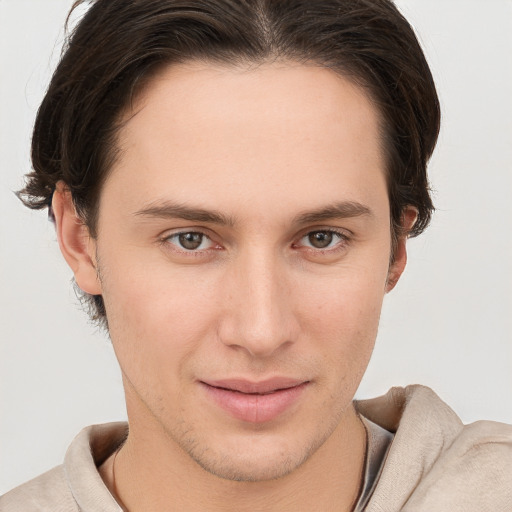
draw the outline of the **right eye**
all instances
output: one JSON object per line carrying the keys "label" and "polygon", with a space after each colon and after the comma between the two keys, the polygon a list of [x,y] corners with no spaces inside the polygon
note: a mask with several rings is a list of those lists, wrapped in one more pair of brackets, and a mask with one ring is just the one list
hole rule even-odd
{"label": "right eye", "polygon": [[188,231],[190,232],[185,232],[175,233],[165,237],[164,241],[175,245],[179,250],[191,252],[196,252],[213,248],[215,244],[213,242],[208,236],[200,232]]}

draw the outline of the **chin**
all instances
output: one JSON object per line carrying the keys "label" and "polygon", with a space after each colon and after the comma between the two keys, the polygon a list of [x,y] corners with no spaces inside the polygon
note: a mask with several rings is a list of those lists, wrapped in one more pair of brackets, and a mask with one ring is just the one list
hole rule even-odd
{"label": "chin", "polygon": [[[280,436],[270,436],[264,433],[254,433],[235,442],[233,438],[226,443],[219,440],[211,440],[207,443],[187,443],[182,446],[188,454],[202,469],[219,478],[226,480],[240,482],[259,482],[280,479],[297,469],[311,457],[329,436],[329,432],[325,432],[314,440],[305,436],[301,439],[292,440],[287,435],[285,440]],[[201,449],[202,444],[211,448]],[[213,451],[211,447],[217,447]]]}
{"label": "chin", "polygon": [[258,482],[276,480],[284,477],[299,467],[309,456],[307,453],[299,457],[286,456],[284,455],[276,456],[260,455],[252,457],[245,454],[241,456],[231,456],[227,455],[215,459],[211,458],[196,458],[192,456],[197,463],[206,471],[219,478],[235,482]]}

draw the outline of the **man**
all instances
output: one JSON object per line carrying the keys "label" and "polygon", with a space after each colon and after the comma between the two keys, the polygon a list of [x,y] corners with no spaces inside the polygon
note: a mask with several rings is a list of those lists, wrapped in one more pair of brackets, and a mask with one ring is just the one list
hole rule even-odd
{"label": "man", "polygon": [[97,0],[81,22],[55,74],[36,121],[33,144],[34,171],[22,197],[32,207],[51,206],[61,250],[97,319],[108,327],[123,375],[129,422],[84,430],[70,447],[64,465],[8,494],[0,502],[6,510],[247,510],[507,510],[511,504],[511,429],[486,422],[463,428],[453,412],[426,388],[393,389],[387,397],[353,405],[352,400],[373,348],[383,296],[395,286],[406,264],[406,237],[419,234],[428,223],[432,209],[425,172],[439,129],[439,106],[430,72],[410,27],[389,2],[202,2]]}

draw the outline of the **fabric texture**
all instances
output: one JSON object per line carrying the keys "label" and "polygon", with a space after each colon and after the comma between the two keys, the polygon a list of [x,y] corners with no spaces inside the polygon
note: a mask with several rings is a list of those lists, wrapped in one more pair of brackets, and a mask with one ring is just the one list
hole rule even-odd
{"label": "fabric texture", "polygon": [[366,429],[367,437],[367,442],[365,468],[360,496],[354,508],[353,512],[361,512],[365,510],[366,506],[374,491],[379,479],[384,463],[388,451],[394,438],[393,434],[367,419],[363,416],[360,416]]}
{"label": "fabric texture", "polygon": [[464,426],[455,413],[429,388],[416,385],[405,388],[393,388],[384,396],[374,399],[356,402],[356,408],[363,416],[396,434],[389,451],[376,488],[366,508],[366,512],[512,512],[512,426],[496,422],[480,421]]}
{"label": "fabric texture", "polygon": [[[430,389],[417,385],[404,388],[392,388],[386,395],[374,399],[355,402],[357,410],[367,419],[395,435],[384,460],[377,483],[364,511],[372,512],[512,512],[512,426],[494,422],[483,421],[464,426],[454,412]],[[128,427],[125,422],[87,427],[75,439],[68,450],[63,464],[0,497],[0,512],[123,512],[98,475],[97,467],[125,441]]]}

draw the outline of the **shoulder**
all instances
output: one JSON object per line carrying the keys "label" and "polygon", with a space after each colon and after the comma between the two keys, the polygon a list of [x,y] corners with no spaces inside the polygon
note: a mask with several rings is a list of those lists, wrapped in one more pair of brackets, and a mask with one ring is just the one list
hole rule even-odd
{"label": "shoulder", "polygon": [[65,473],[64,466],[60,465],[32,480],[12,490],[0,497],[0,510],[3,512],[71,512],[79,511],[68,486]]}
{"label": "shoulder", "polygon": [[408,502],[406,510],[431,510],[457,512],[492,510],[495,512],[512,510],[512,426],[490,421],[479,421],[463,427],[452,443],[443,450],[430,469],[423,477]]}
{"label": "shoulder", "polygon": [[98,471],[98,467],[123,443],[126,438],[128,427],[126,423],[120,422],[86,427],[76,436],[67,450],[63,464],[12,490],[0,497],[0,512],[70,512],[91,511],[120,512],[120,508],[105,485]]}
{"label": "shoulder", "polygon": [[409,386],[405,388],[394,388],[384,396],[355,404],[358,410],[378,424],[396,433],[385,462],[378,485],[367,510],[374,511],[457,512],[512,511],[512,426],[484,420],[464,426],[452,409],[431,390],[421,386]]}
{"label": "shoulder", "polygon": [[470,460],[478,460],[480,464],[486,460],[494,465],[501,461],[510,471],[509,475],[510,479],[508,483],[512,483],[512,425],[490,421],[477,421],[477,422],[465,425],[453,443],[445,452],[447,455],[452,453],[454,457]]}

